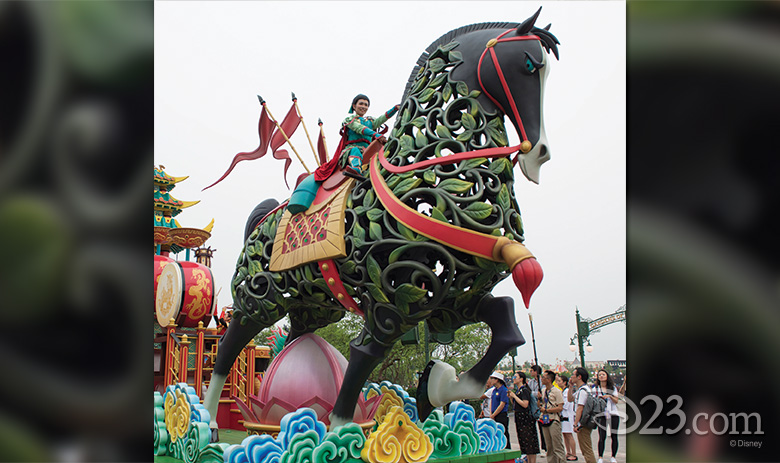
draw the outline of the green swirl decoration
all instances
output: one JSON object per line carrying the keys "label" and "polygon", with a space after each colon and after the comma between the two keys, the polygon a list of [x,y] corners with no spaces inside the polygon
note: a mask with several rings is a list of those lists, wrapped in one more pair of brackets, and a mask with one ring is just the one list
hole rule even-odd
{"label": "green swirl decoration", "polygon": [[426,422],[431,421],[436,421],[442,423],[444,422],[444,416],[443,411],[439,409],[434,409],[426,420]]}
{"label": "green swirl decoration", "polygon": [[461,439],[461,455],[475,455],[479,452],[480,446],[480,442],[479,435],[477,434],[473,424],[467,421],[458,421],[455,425],[452,431],[460,435]]}
{"label": "green swirl decoration", "polygon": [[164,408],[164,402],[162,396],[159,392],[154,392],[154,454],[157,456],[161,456],[167,454],[167,448],[170,438],[164,422],[165,415]]}
{"label": "green swirl decoration", "polygon": [[314,449],[319,445],[319,436],[315,430],[308,430],[307,431],[295,434],[290,441],[288,448],[284,451],[280,459],[280,463],[309,463],[313,462],[313,455]]}
{"label": "green swirl decoration", "polygon": [[[200,452],[199,443],[200,445],[199,436],[199,432],[194,425],[189,431],[186,439],[184,440],[182,450],[184,454],[178,457],[186,463],[197,463]],[[208,444],[208,438],[205,443]]]}
{"label": "green swirl decoration", "polygon": [[426,420],[422,428],[424,433],[429,437],[433,445],[433,452],[430,457],[433,459],[443,459],[461,456],[462,446],[462,437],[458,434],[452,431],[440,421],[432,420]]}
{"label": "green swirl decoration", "polygon": [[312,457],[313,463],[361,463],[360,453],[365,443],[366,439],[359,425],[353,423],[349,423],[327,434],[320,445],[314,451]]}
{"label": "green swirl decoration", "polygon": [[199,463],[224,463],[224,453],[227,448],[230,444],[220,443],[213,443],[206,446],[201,452],[197,461]]}

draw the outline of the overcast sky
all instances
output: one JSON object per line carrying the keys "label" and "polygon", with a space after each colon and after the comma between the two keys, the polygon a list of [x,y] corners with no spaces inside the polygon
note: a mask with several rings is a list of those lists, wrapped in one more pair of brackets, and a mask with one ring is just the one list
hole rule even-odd
{"label": "overcast sky", "polygon": [[[575,306],[584,317],[596,318],[613,312],[626,303],[625,78],[625,2],[155,2],[155,165],[164,164],[168,175],[191,177],[173,189],[173,196],[184,201],[201,200],[200,204],[185,210],[176,218],[183,227],[204,228],[212,218],[216,219],[209,245],[216,250],[212,265],[221,307],[231,303],[230,282],[241,249],[246,218],[257,203],[272,196],[281,202],[290,196],[282,178],[283,164],[270,156],[240,163],[223,182],[204,192],[200,190],[220,177],[236,153],[253,150],[258,146],[257,123],[261,108],[255,95],[263,95],[273,116],[280,121],[291,106],[290,92],[295,92],[306,125],[316,147],[317,119],[323,119],[328,147],[333,151],[338,141],[338,130],[355,93],[366,93],[372,101],[368,114],[374,116],[400,102],[406,80],[422,50],[441,35],[463,25],[491,21],[522,21],[544,6],[536,26],[548,25],[559,40],[560,62],[551,57],[544,109],[547,136],[553,158],[542,166],[539,186],[527,181],[518,170],[515,191],[525,227],[525,243],[542,265],[546,276],[530,301],[539,360],[546,363],[574,357],[567,346],[575,328]],[[626,359],[625,324],[612,324],[591,337],[594,350],[585,360]],[[529,317],[510,277],[496,287],[494,294],[515,297],[518,325],[529,343],[519,349],[518,361],[533,360]],[[311,171],[317,166],[301,126],[292,141]],[[293,185],[303,168],[289,149],[293,162],[287,179]],[[517,134],[511,133],[510,143],[517,143]]]}

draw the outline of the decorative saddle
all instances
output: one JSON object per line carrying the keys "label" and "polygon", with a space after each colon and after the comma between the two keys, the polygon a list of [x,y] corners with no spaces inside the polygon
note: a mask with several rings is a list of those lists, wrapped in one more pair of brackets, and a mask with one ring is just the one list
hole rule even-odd
{"label": "decorative saddle", "polygon": [[[281,219],[274,242],[270,264],[270,271],[283,271],[311,262],[319,262],[346,257],[346,245],[344,240],[345,228],[346,200],[356,182],[354,178],[347,177],[342,168],[335,168],[331,174],[322,182],[310,206],[304,212],[293,212],[288,208]],[[368,164],[374,155],[382,149],[382,145],[376,140],[365,149],[363,155],[364,165]],[[300,183],[302,184],[315,176],[311,175]]]}
{"label": "decorative saddle", "polygon": [[311,205],[303,212],[293,213],[288,209],[284,213],[277,229],[270,262],[270,271],[281,271],[291,269],[307,263],[346,257],[346,247],[344,239],[345,227],[346,201],[356,180],[345,176],[339,170],[321,184]]}

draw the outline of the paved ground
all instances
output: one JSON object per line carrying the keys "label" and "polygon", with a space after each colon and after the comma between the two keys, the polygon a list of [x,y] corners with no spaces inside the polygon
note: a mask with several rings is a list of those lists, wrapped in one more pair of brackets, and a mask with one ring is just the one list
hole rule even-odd
{"label": "paved ground", "polygon": [[[626,437],[623,433],[618,436],[618,453],[616,458],[619,463],[626,463]],[[514,451],[520,449],[514,424],[514,418],[510,412],[509,420],[511,447]],[[604,458],[604,463],[608,463],[611,456],[611,437],[608,436],[605,447]],[[598,433],[595,429],[592,433],[593,448],[598,461],[598,452],[597,448],[598,438]],[[537,456],[537,462],[546,462],[547,460],[544,451]],[[577,444],[577,454],[578,458],[577,463],[584,463],[584,459]],[[621,401],[618,405],[619,410],[624,413],[626,407],[625,402]],[[542,438],[541,434],[539,434],[540,443]],[[625,424],[621,422],[621,427]],[[575,440],[576,443],[576,435]]]}

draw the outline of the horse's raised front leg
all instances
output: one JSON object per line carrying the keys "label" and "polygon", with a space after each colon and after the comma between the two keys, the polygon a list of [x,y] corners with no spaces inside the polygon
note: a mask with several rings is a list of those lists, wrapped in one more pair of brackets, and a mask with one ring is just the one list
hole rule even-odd
{"label": "horse's raised front leg", "polygon": [[330,430],[353,421],[354,414],[359,395],[365,382],[372,371],[385,357],[389,348],[381,345],[375,341],[371,341],[363,346],[360,341],[367,335],[365,326],[362,333],[354,340],[350,342],[350,358],[343,382],[337,399],[330,417]]}
{"label": "horse's raised front leg", "polygon": [[515,319],[513,298],[507,297],[495,298],[489,295],[479,302],[477,317],[491,328],[492,335],[491,342],[484,356],[469,370],[458,377],[453,366],[440,361],[432,360],[426,367],[420,380],[417,392],[417,404],[420,420],[424,421],[434,408],[444,405],[454,400],[478,398],[483,394],[485,384],[490,374],[503,357],[513,348],[524,344],[525,340],[518,327]]}

